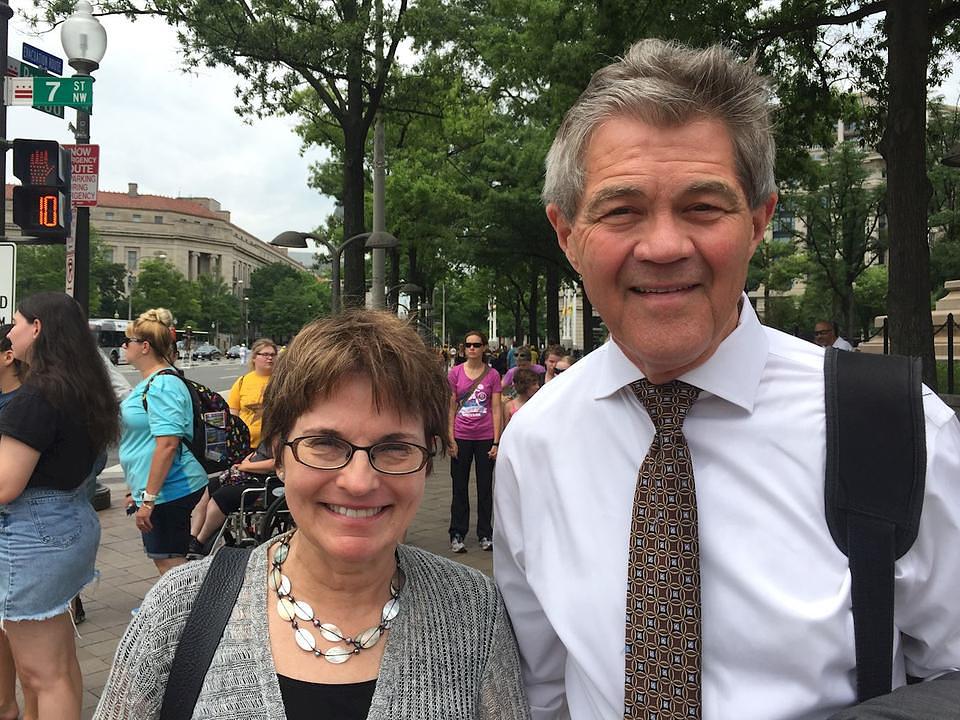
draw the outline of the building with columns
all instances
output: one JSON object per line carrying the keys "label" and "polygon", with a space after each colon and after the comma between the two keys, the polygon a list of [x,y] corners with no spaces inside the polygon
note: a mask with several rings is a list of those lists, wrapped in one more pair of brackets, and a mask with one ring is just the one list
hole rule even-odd
{"label": "building with columns", "polygon": [[[287,255],[286,249],[272,246],[232,223],[229,211],[223,210],[216,199],[201,197],[186,197],[174,198],[139,193],[137,183],[129,183],[127,193],[99,191],[97,206],[90,209],[91,225],[99,235],[111,261],[122,265],[135,275],[143,259],[159,258],[170,263],[189,280],[195,280],[202,275],[219,275],[238,296],[242,296],[244,287],[249,287],[250,276],[256,269],[272,263],[284,263],[298,270],[306,269]],[[12,185],[6,185],[7,233],[12,238],[19,236],[19,229],[12,221]]]}

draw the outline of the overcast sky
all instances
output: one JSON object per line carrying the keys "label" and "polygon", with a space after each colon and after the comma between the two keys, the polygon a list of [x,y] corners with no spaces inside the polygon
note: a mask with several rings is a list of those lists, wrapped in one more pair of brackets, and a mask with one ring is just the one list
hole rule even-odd
{"label": "overcast sky", "polygon": [[[161,21],[142,18],[133,23],[122,17],[101,18],[107,32],[107,52],[95,77],[91,141],[101,146],[100,190],[126,192],[129,181],[138,183],[139,193],[171,196],[203,196],[216,198],[235,224],[267,241],[283,230],[312,230],[333,210],[333,200],[307,187],[308,166],[323,156],[315,147],[302,156],[291,118],[269,118],[246,125],[233,110],[235,77],[224,69],[201,69],[198,74],[183,74],[174,31]],[[65,144],[75,142],[66,124],[75,121],[75,110],[67,108],[63,121],[28,107],[9,107],[7,138],[53,139]],[[10,25],[9,56],[20,59],[23,40],[65,60],[58,29],[39,37],[29,35],[26,22],[16,16]],[[8,155],[8,183],[12,157]],[[73,72],[64,62],[64,74]]]}

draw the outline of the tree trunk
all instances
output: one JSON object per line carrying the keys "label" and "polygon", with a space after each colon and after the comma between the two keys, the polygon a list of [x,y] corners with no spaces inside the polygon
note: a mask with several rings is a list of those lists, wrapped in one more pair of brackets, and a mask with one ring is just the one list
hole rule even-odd
{"label": "tree trunk", "polygon": [[559,268],[556,264],[548,262],[545,269],[546,301],[547,346],[559,344],[560,338],[559,299],[560,289],[560,273]]}
{"label": "tree trunk", "polygon": [[523,329],[522,315],[523,311],[523,306],[521,293],[515,290],[512,311],[514,322],[514,331],[513,335],[518,344],[524,344],[525,336]]}
{"label": "tree trunk", "polygon": [[539,331],[538,327],[539,301],[539,272],[535,266],[531,266],[529,282],[530,301],[527,308],[528,312],[529,341],[531,345],[539,347]]}
{"label": "tree trunk", "polygon": [[593,322],[593,310],[592,305],[581,282],[580,286],[582,301],[582,307],[583,347],[584,355],[593,350],[595,346],[593,334],[594,323]]}
{"label": "tree trunk", "polygon": [[886,162],[887,182],[886,198],[889,234],[889,283],[887,305],[888,309],[890,346],[893,353],[922,357],[924,382],[936,390],[936,375],[930,302],[929,251],[927,236],[927,210],[932,191],[925,167],[925,148],[926,72],[931,43],[927,1],[917,0],[889,0],[885,23],[888,39],[887,79],[889,88],[888,113],[885,130],[878,149]]}

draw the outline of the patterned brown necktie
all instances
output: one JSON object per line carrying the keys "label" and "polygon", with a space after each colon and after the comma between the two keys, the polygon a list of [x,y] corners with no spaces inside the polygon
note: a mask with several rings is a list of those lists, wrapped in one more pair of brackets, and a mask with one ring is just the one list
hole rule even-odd
{"label": "patterned brown necktie", "polygon": [[698,396],[699,389],[677,380],[661,385],[654,385],[643,379],[630,386],[647,411],[657,431],[641,467],[635,493],[629,556],[626,623],[625,718],[649,720],[699,719],[701,715],[700,667],[701,663],[699,546],[695,487],[690,452],[682,432],[683,419]]}

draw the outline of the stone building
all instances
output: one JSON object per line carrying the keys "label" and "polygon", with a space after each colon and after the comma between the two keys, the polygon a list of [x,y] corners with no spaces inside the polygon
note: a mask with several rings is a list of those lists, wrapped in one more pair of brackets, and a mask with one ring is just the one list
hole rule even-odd
{"label": "stone building", "polygon": [[[106,247],[112,262],[122,264],[135,275],[143,259],[157,258],[169,262],[189,280],[196,280],[200,275],[218,274],[237,295],[242,297],[244,288],[249,286],[250,274],[257,269],[271,263],[284,263],[298,270],[304,270],[303,266],[289,257],[285,249],[272,246],[231,222],[230,212],[222,209],[219,202],[213,198],[193,197],[173,198],[139,193],[137,183],[129,183],[127,193],[99,191],[98,206],[91,208],[90,221]],[[19,236],[19,229],[12,221],[12,185],[6,185],[7,233],[12,238]]]}

